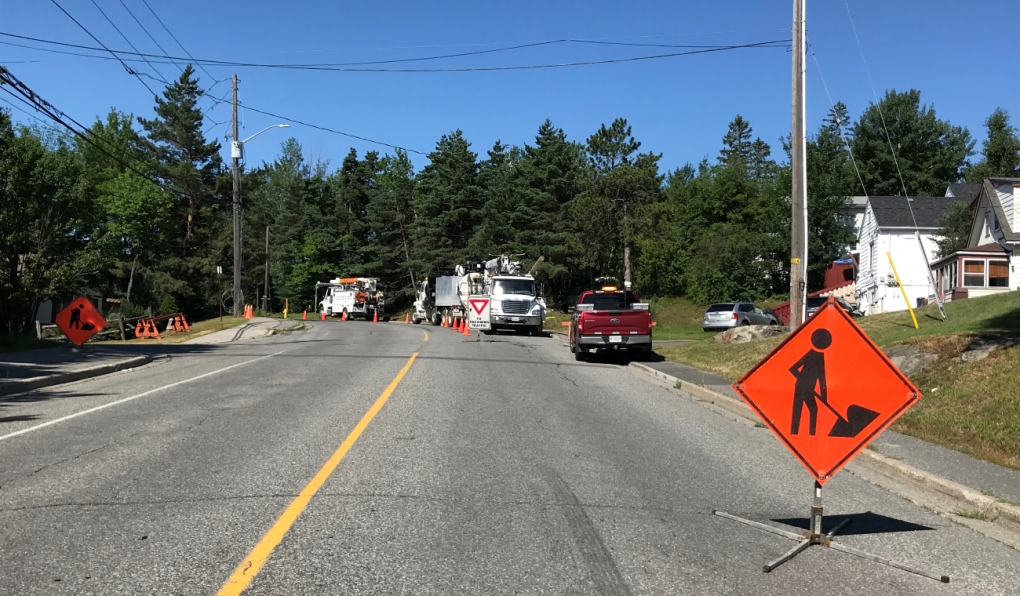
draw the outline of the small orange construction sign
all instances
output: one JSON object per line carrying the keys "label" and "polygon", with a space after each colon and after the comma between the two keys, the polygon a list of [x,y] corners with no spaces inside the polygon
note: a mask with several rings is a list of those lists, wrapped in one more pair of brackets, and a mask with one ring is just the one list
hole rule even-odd
{"label": "small orange construction sign", "polygon": [[60,329],[70,341],[79,346],[83,344],[108,325],[107,321],[95,308],[89,300],[83,297],[78,297],[58,313],[55,322]]}
{"label": "small orange construction sign", "polygon": [[830,298],[811,318],[733,385],[735,390],[821,485],[828,480],[915,403],[921,396],[916,387],[891,362],[841,307]]}

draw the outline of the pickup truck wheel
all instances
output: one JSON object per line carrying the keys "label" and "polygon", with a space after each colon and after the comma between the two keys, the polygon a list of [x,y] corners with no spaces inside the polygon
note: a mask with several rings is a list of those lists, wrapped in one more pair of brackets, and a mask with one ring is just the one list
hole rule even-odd
{"label": "pickup truck wheel", "polygon": [[576,361],[585,361],[587,354],[587,350],[579,346],[574,349],[574,356]]}
{"label": "pickup truck wheel", "polygon": [[636,356],[636,359],[643,362],[651,361],[652,349],[648,347],[647,349],[643,349],[638,352]]}

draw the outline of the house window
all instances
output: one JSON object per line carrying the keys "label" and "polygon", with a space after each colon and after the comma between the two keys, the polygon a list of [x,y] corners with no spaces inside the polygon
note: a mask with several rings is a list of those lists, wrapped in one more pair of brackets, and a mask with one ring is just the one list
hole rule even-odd
{"label": "house window", "polygon": [[1009,275],[1007,261],[988,261],[988,287],[1008,287]]}
{"label": "house window", "polygon": [[964,266],[963,285],[966,287],[985,287],[985,261],[981,260],[964,260]]}

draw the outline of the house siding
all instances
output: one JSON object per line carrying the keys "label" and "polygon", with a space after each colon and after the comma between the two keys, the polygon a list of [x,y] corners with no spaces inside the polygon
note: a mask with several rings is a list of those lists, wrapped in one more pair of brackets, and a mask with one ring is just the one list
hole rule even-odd
{"label": "house siding", "polygon": [[1016,216],[1016,210],[1014,204],[1014,189],[1012,184],[1007,184],[1003,185],[997,185],[995,188],[1001,206],[1008,223],[1013,230],[1020,229],[1017,224],[1019,223]]}
{"label": "house siding", "polygon": [[[914,232],[906,230],[880,230],[875,226],[872,234],[868,239],[862,230],[861,265],[857,294],[859,306],[866,315],[906,310],[908,299],[912,307],[916,305],[918,298],[928,298],[934,291],[930,284],[925,256],[919,248]],[[931,232],[921,234],[923,247],[929,262],[934,261],[937,248]],[[897,284],[886,252],[891,254],[904,291]],[[869,247],[872,237],[875,241],[874,262]],[[867,285],[861,285],[861,278],[867,279]],[[906,292],[906,301],[902,292]]]}

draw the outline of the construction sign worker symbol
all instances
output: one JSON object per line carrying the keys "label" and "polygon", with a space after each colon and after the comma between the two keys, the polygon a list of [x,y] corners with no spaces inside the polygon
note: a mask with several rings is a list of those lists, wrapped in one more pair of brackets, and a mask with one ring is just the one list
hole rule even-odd
{"label": "construction sign worker symbol", "polygon": [[828,403],[824,350],[832,345],[832,334],[826,329],[822,328],[811,332],[811,343],[813,348],[791,367],[790,371],[796,378],[793,400],[793,410],[791,418],[791,435],[798,435],[800,431],[802,412],[806,408],[809,414],[808,434],[812,436],[816,434],[818,411],[817,402],[821,402],[837,419],[827,436],[849,438],[856,437],[877,417],[878,413],[858,405],[852,404],[848,407],[846,418],[839,414],[833,406]]}

